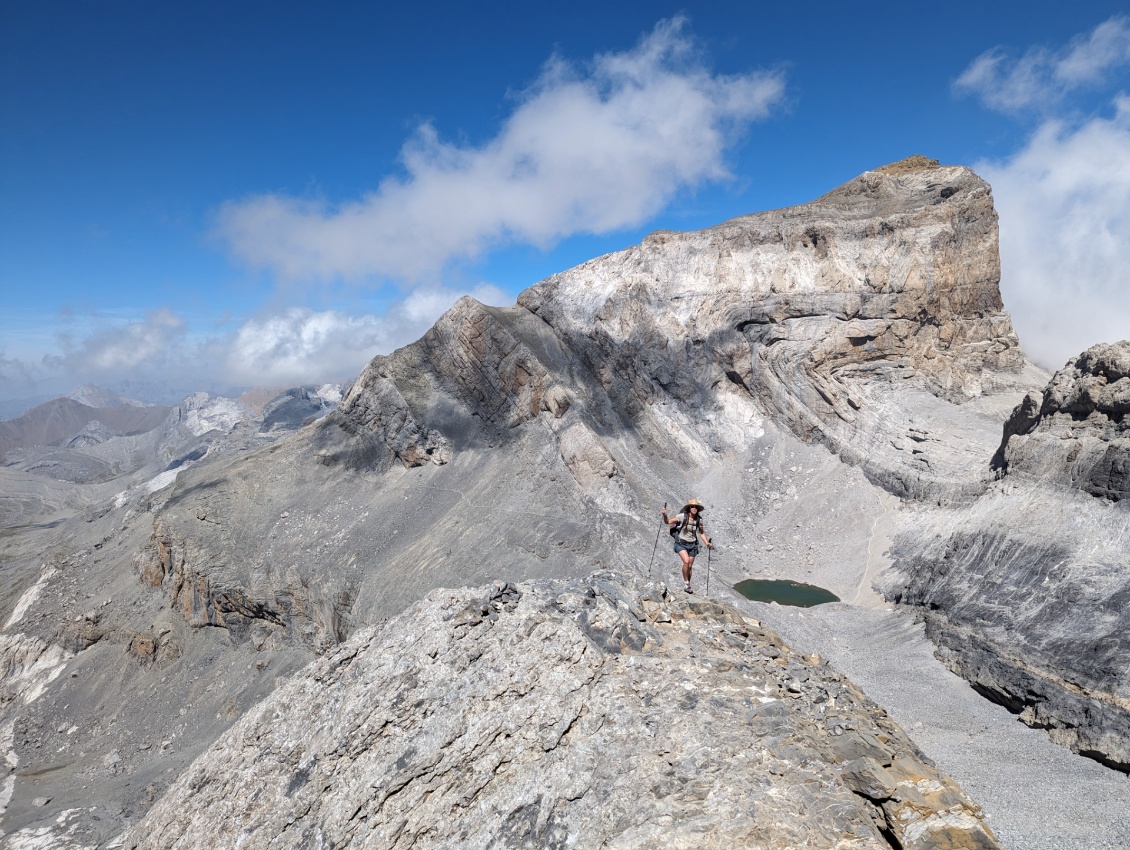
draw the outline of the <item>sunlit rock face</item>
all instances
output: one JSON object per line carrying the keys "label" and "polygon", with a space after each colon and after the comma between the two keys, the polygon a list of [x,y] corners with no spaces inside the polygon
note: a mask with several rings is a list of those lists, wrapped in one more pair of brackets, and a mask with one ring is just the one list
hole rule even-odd
{"label": "sunlit rock face", "polygon": [[1117,501],[1130,497],[1130,339],[1118,343],[1093,346],[1065,365],[1042,392],[1030,392],[1006,422],[1002,441],[993,465],[1004,474],[1033,477],[1078,488],[1093,495]]}
{"label": "sunlit rock face", "polygon": [[1000,298],[996,216],[989,186],[969,170],[913,159],[865,174],[805,206],[741,217],[701,233],[654,233],[638,247],[594,260],[541,283],[519,296],[519,305],[537,314],[590,366],[615,406],[645,423],[655,403],[669,399],[709,410],[719,408],[727,393],[752,396],[778,421],[806,439],[821,441],[893,493],[919,498],[945,498],[977,491],[986,477],[984,463],[964,446],[937,446],[926,422],[941,400],[957,403],[1021,384],[1025,361]]}
{"label": "sunlit rock face", "polygon": [[[1000,299],[997,224],[990,187],[970,170],[916,157],[863,175],[808,205],[742,217],[701,232],[652,234],[639,246],[598,258],[546,280],[523,292],[512,310],[493,310],[465,298],[418,343],[372,362],[344,399],[336,425],[358,438],[346,448],[329,449],[325,457],[360,465],[445,463],[458,440],[484,429],[500,438],[530,423],[548,424],[557,441],[576,442],[577,423],[598,433],[632,428],[651,440],[679,444],[690,459],[738,447],[749,439],[751,412],[748,403],[807,440],[819,440],[894,494],[943,501],[978,493],[989,478],[979,438],[938,445],[952,427],[950,408],[983,395],[1032,386],[1032,377]],[[590,469],[612,469],[599,456],[584,466],[585,490],[601,489]],[[697,420],[691,434],[680,420]]]}
{"label": "sunlit rock face", "polygon": [[998,844],[967,796],[932,767],[887,716],[819,658],[799,656],[770,631],[727,606],[669,594],[661,584],[630,586],[608,572],[583,579],[436,592],[383,627],[359,633],[264,702],[202,756],[123,842],[129,848],[159,850],[337,847],[607,847],[783,848],[803,846],[888,850],[892,837],[900,848],[994,848]]}

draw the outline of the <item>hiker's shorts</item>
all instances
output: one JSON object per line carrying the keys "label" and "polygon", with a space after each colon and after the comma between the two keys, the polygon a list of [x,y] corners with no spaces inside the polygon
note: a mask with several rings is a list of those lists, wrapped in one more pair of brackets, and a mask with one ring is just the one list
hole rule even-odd
{"label": "hiker's shorts", "polygon": [[676,554],[682,551],[685,551],[693,558],[697,557],[699,553],[699,547],[698,542],[688,543],[676,539],[674,543],[673,550]]}

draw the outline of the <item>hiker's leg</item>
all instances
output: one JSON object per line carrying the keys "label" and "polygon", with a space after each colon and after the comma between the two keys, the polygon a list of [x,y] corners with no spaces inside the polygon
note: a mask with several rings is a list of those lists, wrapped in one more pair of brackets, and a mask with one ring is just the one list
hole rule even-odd
{"label": "hiker's leg", "polygon": [[691,580],[692,572],[694,561],[694,557],[684,550],[679,553],[682,560],[682,576],[686,584],[690,584]]}

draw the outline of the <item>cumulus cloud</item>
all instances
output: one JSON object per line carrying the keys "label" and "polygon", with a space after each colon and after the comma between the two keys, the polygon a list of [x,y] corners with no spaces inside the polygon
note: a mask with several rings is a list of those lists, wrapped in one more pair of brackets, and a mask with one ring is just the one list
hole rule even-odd
{"label": "cumulus cloud", "polygon": [[1004,112],[1015,112],[1031,108],[1045,110],[1056,107],[1066,95],[1075,90],[1104,84],[1112,70],[1130,63],[1130,18],[1118,16],[1101,23],[1090,34],[1077,36],[1066,46],[1056,49],[1040,46],[1031,48],[1018,58],[1013,58],[1002,48],[995,48],[978,56],[955,81],[954,88],[957,93],[976,95],[987,107]]}
{"label": "cumulus cloud", "polygon": [[0,400],[33,395],[46,397],[65,393],[86,382],[119,388],[123,382],[145,386],[170,401],[169,393],[210,388],[214,391],[240,386],[287,386],[349,380],[356,376],[372,357],[389,352],[422,336],[457,299],[468,294],[487,304],[501,306],[513,300],[498,287],[485,283],[461,290],[432,283],[415,288],[381,314],[367,313],[353,315],[341,310],[314,310],[304,307],[291,307],[249,318],[231,332],[190,328],[186,321],[169,310],[157,310],[135,321],[99,320],[91,331],[56,335],[57,351],[33,358],[8,356],[0,350]]}
{"label": "cumulus cloud", "polygon": [[1021,150],[1007,160],[977,163],[976,168],[992,184],[1001,224],[1002,292],[1006,307],[1012,314],[1023,348],[1047,368],[1060,368],[1070,357],[1095,343],[1130,339],[1130,97],[1121,96],[1115,99],[1113,116],[1095,117],[1075,126],[1055,119],[1043,122]]}
{"label": "cumulus cloud", "polygon": [[[233,384],[282,385],[351,378],[375,355],[388,352],[421,336],[465,292],[439,287],[425,287],[416,290],[382,316],[369,314],[354,316],[336,310],[318,311],[298,307],[246,321],[231,338],[214,341],[210,346],[222,359],[226,373]],[[486,303],[500,304],[508,299],[497,287],[483,285],[468,293]]]}
{"label": "cumulus cloud", "polygon": [[5,357],[2,350],[0,350],[0,384],[7,392],[18,386],[32,386],[34,382],[34,369],[21,359]]}
{"label": "cumulus cloud", "polygon": [[557,57],[547,62],[535,84],[522,95],[496,137],[477,147],[443,141],[434,127],[424,123],[402,149],[404,176],[390,176],[361,200],[336,205],[271,194],[226,204],[218,214],[218,232],[238,260],[288,279],[415,279],[505,242],[545,246],[574,233],[603,233],[638,225],[659,211],[680,190],[728,177],[724,153],[749,122],[765,117],[784,95],[783,75],[766,71],[731,76],[712,74],[697,55],[681,18],[659,23],[633,50],[599,55],[583,70]]}

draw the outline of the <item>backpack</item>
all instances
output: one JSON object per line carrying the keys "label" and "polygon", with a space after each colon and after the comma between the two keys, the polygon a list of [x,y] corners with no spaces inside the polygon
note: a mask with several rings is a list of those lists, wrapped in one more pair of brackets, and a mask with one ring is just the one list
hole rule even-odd
{"label": "backpack", "polygon": [[682,522],[678,525],[669,527],[669,533],[672,538],[677,538],[688,525],[690,518],[689,513],[684,513]]}

